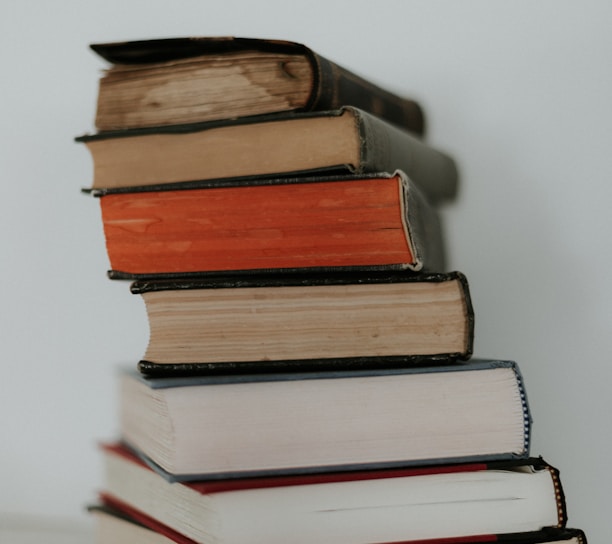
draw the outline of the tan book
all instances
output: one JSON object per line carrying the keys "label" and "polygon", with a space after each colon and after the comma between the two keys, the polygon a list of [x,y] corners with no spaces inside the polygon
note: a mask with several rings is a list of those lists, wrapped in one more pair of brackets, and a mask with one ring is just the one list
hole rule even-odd
{"label": "tan book", "polygon": [[248,120],[242,119],[220,122],[108,132],[81,136],[76,140],[87,145],[93,160],[93,189],[115,189],[220,179],[247,179],[328,173],[335,175],[402,171],[419,186],[432,204],[455,198],[458,186],[458,171],[452,158],[424,142],[412,134],[362,110],[351,107],[345,107],[338,110],[312,113],[274,115]]}
{"label": "tan book", "polygon": [[93,44],[92,49],[111,64],[100,79],[96,123],[99,131],[150,126],[199,122],[290,111],[318,111],[352,105],[371,112],[418,134],[424,131],[423,113],[417,102],[388,91],[327,59],[301,44],[287,41],[232,37],[194,37]]}
{"label": "tan book", "polygon": [[144,299],[150,330],[148,346],[140,366],[147,373],[170,372],[174,369],[209,372],[247,371],[284,368],[314,368],[404,365],[417,361],[467,359],[472,353],[474,316],[467,281],[461,273],[415,275],[408,272],[333,272],[318,274],[241,275],[237,276],[150,281],[140,280],[132,284],[132,291]]}

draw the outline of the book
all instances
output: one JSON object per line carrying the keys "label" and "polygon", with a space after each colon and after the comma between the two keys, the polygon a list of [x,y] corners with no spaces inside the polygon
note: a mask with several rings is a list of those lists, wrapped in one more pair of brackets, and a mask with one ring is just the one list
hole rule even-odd
{"label": "book", "polygon": [[139,365],[144,373],[244,372],[342,367],[370,367],[411,364],[421,361],[445,361],[470,358],[473,347],[474,316],[467,280],[460,272],[437,274],[416,274],[404,272],[330,272],[322,274],[256,274],[245,276],[203,277],[162,280],[137,280],[131,286],[131,292],[143,298],[149,324],[149,338],[145,354]]}
{"label": "book", "polygon": [[293,544],[320,542],[348,543],[396,542],[535,531],[548,527],[564,527],[566,523],[565,501],[558,471],[540,458],[513,461],[350,472],[191,482],[169,482],[120,445],[106,445],[102,452],[105,473],[102,496],[116,506],[124,505],[201,544],[212,542],[227,544],[249,542],[286,543],[289,534]]}
{"label": "book", "polygon": [[424,133],[424,117],[422,109],[416,101],[392,93],[325,58],[304,45],[289,41],[231,37],[192,37],[91,44],[91,49],[111,64],[99,81],[96,122],[98,131],[215,120],[288,111],[312,111],[332,109],[345,105],[353,105],[374,113],[418,134]]}
{"label": "book", "polygon": [[[112,499],[89,507],[88,509],[95,519],[94,533],[99,544],[131,544],[135,543],[148,544],[197,544],[195,541],[177,532],[149,517],[123,504],[112,507]],[[397,542],[392,544],[471,544],[494,543],[519,544],[587,544],[586,536],[583,530],[572,528],[545,528],[539,531],[496,535],[479,535],[471,537],[462,537],[452,538]]]}
{"label": "book", "polygon": [[331,111],[272,115],[246,119],[112,131],[81,136],[76,140],[87,145],[93,160],[93,176],[92,189],[102,189],[151,185],[215,179],[277,177],[323,173],[334,174],[359,174],[403,170],[421,189],[433,204],[454,198],[458,183],[458,170],[451,157],[427,144],[413,134],[353,106]]}
{"label": "book", "polygon": [[121,439],[150,464],[173,480],[206,479],[279,473],[302,473],[427,464],[446,464],[451,462],[523,458],[529,454],[531,418],[523,382],[516,362],[474,359],[469,362],[408,368],[348,371],[292,372],[164,378],[147,378],[135,371],[121,373],[119,377],[119,430]]}
{"label": "book", "polygon": [[437,272],[445,270],[445,249],[438,211],[428,203],[416,185],[399,171],[395,173],[360,176],[267,179],[260,182],[212,182],[183,186],[166,186],[144,190],[95,192],[99,198],[111,278],[133,278],[263,270],[286,271],[290,270],[343,268],[428,270]]}

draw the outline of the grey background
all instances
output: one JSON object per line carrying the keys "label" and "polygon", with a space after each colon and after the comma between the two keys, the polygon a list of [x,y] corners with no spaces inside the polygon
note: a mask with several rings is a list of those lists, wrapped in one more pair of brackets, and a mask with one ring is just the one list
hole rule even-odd
{"label": "grey background", "polygon": [[518,360],[523,372],[535,421],[532,452],[560,468],[567,496],[570,525],[585,528],[592,542],[605,542],[611,478],[607,463],[610,448],[612,295],[607,278],[612,264],[609,239],[612,163],[610,158],[612,75],[612,5],[604,1],[337,1],[296,3],[284,1],[62,1],[4,0],[0,6],[0,171],[2,178],[0,268],[2,376],[0,380],[0,513],[24,513],[85,522],[84,505],[93,498],[102,481],[96,441],[115,437],[115,367],[141,357],[147,338],[146,316],[140,299],[129,294],[127,284],[106,280],[107,263],[97,202],[79,191],[91,181],[91,161],[86,149],[72,138],[93,129],[97,81],[104,64],[87,49],[90,42],[187,35],[231,35],[288,39],[305,43],[320,53],[397,92],[418,99],[428,115],[428,141],[455,156],[463,174],[460,198],[443,210],[453,268],[463,271],[470,281],[476,316],[476,355]]}

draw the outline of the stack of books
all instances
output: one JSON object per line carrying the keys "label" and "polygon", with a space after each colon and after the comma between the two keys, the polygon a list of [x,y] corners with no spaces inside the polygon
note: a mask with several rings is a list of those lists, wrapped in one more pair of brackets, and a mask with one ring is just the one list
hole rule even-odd
{"label": "stack of books", "polygon": [[119,439],[100,447],[107,471],[98,502],[89,509],[97,519],[98,543],[290,543],[493,542],[586,542],[583,531],[566,528],[566,508],[558,471],[541,458],[530,456],[531,417],[520,370],[514,361],[473,358],[474,314],[465,275],[447,270],[439,207],[456,197],[458,178],[453,158],[425,143],[424,112],[415,101],[395,96],[297,43],[233,38],[196,38],[98,44],[91,47],[111,65],[100,80],[95,133],[78,138],[92,153],[95,174],[89,190],[99,199],[112,279],[131,280],[131,292],[143,299],[151,334],[142,361],[120,374]]}

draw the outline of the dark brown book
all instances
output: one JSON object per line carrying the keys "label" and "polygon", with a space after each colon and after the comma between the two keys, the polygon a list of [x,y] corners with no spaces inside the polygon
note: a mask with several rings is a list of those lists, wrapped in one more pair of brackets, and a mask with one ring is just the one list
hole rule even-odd
{"label": "dark brown book", "polygon": [[196,124],[108,132],[82,136],[76,140],[86,144],[93,158],[93,189],[121,188],[218,179],[244,179],[277,176],[313,175],[324,173],[332,175],[403,171],[419,186],[433,204],[454,198],[457,191],[458,173],[453,158],[426,144],[414,135],[362,110],[350,107],[337,110],[312,113],[288,114]]}
{"label": "dark brown book", "polygon": [[417,102],[390,92],[323,57],[302,44],[286,41],[231,37],[195,37],[146,40],[90,45],[92,49],[111,64],[100,81],[96,125],[99,131],[171,124],[179,124],[288,111],[320,111],[351,105],[369,111],[418,134],[424,133],[424,115]]}
{"label": "dark brown book", "polygon": [[393,174],[362,176],[266,179],[259,182],[220,182],[152,187],[142,190],[98,192],[108,255],[111,267],[110,276],[115,279],[189,275],[262,270],[326,270],[331,268],[392,269],[441,272],[445,270],[445,250],[438,211],[428,203],[414,183],[399,171]]}
{"label": "dark brown book", "polygon": [[328,368],[345,368],[403,366],[418,362],[445,361],[470,358],[472,352],[474,316],[466,278],[458,272],[443,274],[415,274],[403,272],[342,272],[315,274],[278,274],[149,281],[141,280],[132,284],[132,292],[144,298],[150,327],[149,344],[139,367],[145,374],[280,371]]}

